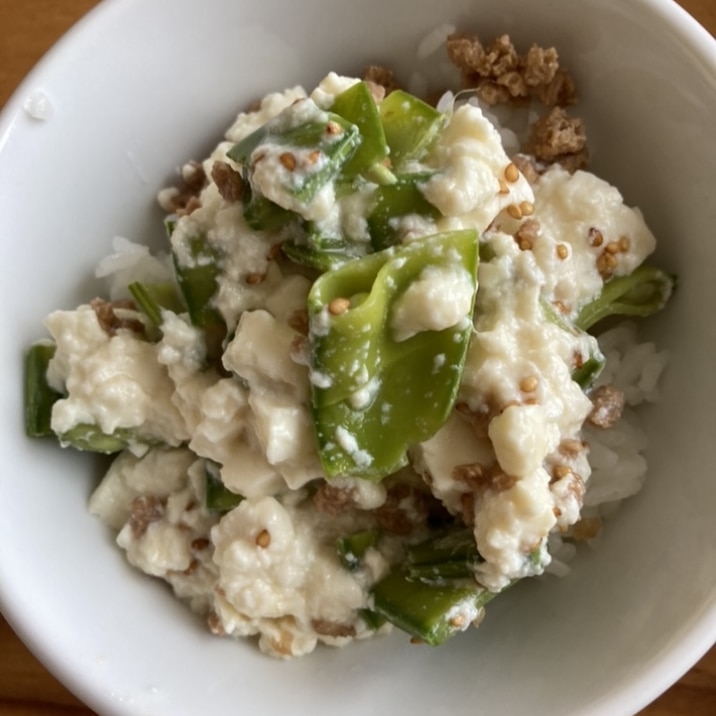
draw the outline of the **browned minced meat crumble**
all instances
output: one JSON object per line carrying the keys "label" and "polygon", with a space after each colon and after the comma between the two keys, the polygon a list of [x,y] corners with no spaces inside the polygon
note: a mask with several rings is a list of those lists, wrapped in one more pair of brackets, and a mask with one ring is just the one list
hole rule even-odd
{"label": "browned minced meat crumble", "polygon": [[[145,332],[145,325],[137,316],[137,308],[133,300],[123,299],[112,301],[107,301],[98,297],[90,301],[90,306],[96,314],[99,325],[108,336],[113,337],[122,329],[129,330],[143,336]],[[128,315],[122,315],[122,311],[128,312]]]}
{"label": "browned minced meat crumble", "polygon": [[216,183],[219,193],[226,202],[233,203],[239,201],[243,196],[245,189],[245,183],[240,173],[227,162],[221,161],[215,161],[212,167],[211,174],[212,180]]}
{"label": "browned minced meat crumble", "polygon": [[588,161],[587,138],[583,121],[579,118],[570,118],[562,107],[554,107],[533,124],[525,150],[539,161],[551,164],[559,163],[566,169],[571,172],[584,167]]}
{"label": "browned minced meat crumble", "polygon": [[574,81],[566,70],[560,66],[556,49],[532,45],[525,55],[519,54],[508,36],[503,34],[484,46],[476,35],[454,34],[447,39],[447,50],[449,58],[460,69],[464,86],[476,89],[481,99],[492,106],[518,99],[538,98],[545,106],[565,106],[577,103],[577,95]]}
{"label": "browned minced meat crumble", "polygon": [[625,404],[625,397],[622,391],[614,386],[608,385],[604,385],[598,387],[591,391],[590,398],[593,406],[587,421],[592,425],[604,429],[612,428],[619,420],[622,414]]}
{"label": "browned minced meat crumble", "polygon": [[393,71],[386,67],[378,65],[370,65],[365,68],[362,77],[370,89],[373,96],[376,102],[380,102],[385,96],[399,87],[394,75]]}
{"label": "browned minced meat crumble", "polygon": [[132,500],[131,507],[131,511],[129,521],[130,527],[135,538],[139,538],[144,534],[151,523],[159,521],[164,516],[166,505],[166,500],[152,495],[141,495]]}
{"label": "browned minced meat crumble", "polygon": [[189,214],[200,206],[199,196],[207,181],[207,177],[201,164],[192,161],[184,165],[181,170],[181,182],[178,186],[160,193],[159,198],[160,207],[170,214],[184,215]]}
{"label": "browned minced meat crumble", "polygon": [[582,119],[569,116],[565,108],[577,102],[576,86],[570,74],[560,64],[556,48],[545,48],[533,44],[525,54],[518,53],[508,35],[501,35],[485,46],[476,35],[454,34],[447,39],[447,52],[450,59],[460,71],[464,88],[474,88],[479,98],[488,105],[511,103],[524,103],[537,100],[548,109],[531,128],[531,133],[524,150],[539,163],[561,163],[569,172],[586,166],[588,160],[586,131]]}
{"label": "browned minced meat crumble", "polygon": [[[430,524],[448,523],[451,519],[444,506],[422,487],[404,483],[397,483],[388,487],[385,502],[379,507],[365,511],[364,514],[374,519],[377,526],[383,531],[400,535],[408,535]],[[322,483],[312,498],[317,511],[334,517],[357,509],[353,488],[338,487],[329,483]]]}
{"label": "browned minced meat crumble", "polygon": [[341,488],[327,482],[320,485],[313,498],[314,504],[317,510],[331,516],[336,516],[354,510],[356,506],[354,493],[351,489]]}

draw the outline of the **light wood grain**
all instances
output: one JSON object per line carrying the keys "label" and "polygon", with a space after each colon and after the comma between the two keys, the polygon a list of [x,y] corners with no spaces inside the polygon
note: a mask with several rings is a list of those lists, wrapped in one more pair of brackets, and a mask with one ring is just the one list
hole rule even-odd
{"label": "light wood grain", "polygon": [[[0,107],[4,104],[21,80],[50,46],[87,11],[97,4],[97,0],[0,0]],[[3,619],[0,619],[0,713],[4,716],[92,716],[92,712],[70,693],[36,660]],[[716,646],[706,656],[672,687],[642,712],[639,716],[714,716],[716,712]],[[716,36],[716,0],[680,0],[680,4]]]}

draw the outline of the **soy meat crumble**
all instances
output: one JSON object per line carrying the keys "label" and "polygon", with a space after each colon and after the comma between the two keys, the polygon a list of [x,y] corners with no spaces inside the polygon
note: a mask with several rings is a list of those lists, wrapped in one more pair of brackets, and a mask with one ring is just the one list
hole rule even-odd
{"label": "soy meat crumble", "polygon": [[585,167],[588,162],[586,131],[582,120],[568,115],[566,107],[577,103],[576,86],[568,71],[560,66],[556,49],[532,45],[524,56],[519,54],[507,35],[502,35],[485,47],[476,36],[454,35],[447,39],[448,55],[461,72],[463,86],[474,88],[480,99],[488,105],[511,103],[537,98],[548,110],[533,126],[524,150],[540,162],[559,163],[572,172]]}
{"label": "soy meat crumble", "polygon": [[[435,644],[482,621],[487,601],[519,579],[565,568],[573,541],[592,540],[602,528],[601,507],[637,491],[646,469],[632,422],[633,407],[656,393],[620,384],[619,360],[639,343],[629,323],[597,338],[588,329],[612,312],[643,316],[662,308],[671,291],[671,277],[644,263],[656,242],[638,210],[627,207],[617,189],[585,170],[589,159],[584,123],[570,111],[577,102],[576,85],[553,49],[534,45],[520,55],[506,34],[485,45],[475,36],[458,33],[447,38],[447,54],[466,93],[443,95],[434,108],[405,92],[390,69],[374,65],[359,80],[330,73],[309,95],[300,86],[269,95],[237,119],[208,159],[183,166],[180,186],[162,190],[158,202],[169,215],[170,260],[125,242],[100,269],[112,279],[110,297],[47,317],[52,343],[38,344],[35,356],[50,399],[49,431],[67,446],[117,454],[88,507],[113,529],[132,566],[164,580],[220,636],[256,636],[261,650],[281,659],[310,653],[318,643],[340,646],[399,627],[419,641]],[[590,447],[600,444],[600,433],[625,429],[624,465],[637,465],[623,485],[612,486],[597,465],[591,480]],[[534,114],[519,147],[503,145],[503,130],[487,118],[500,107]],[[658,376],[664,357],[651,346],[643,368]],[[598,478],[601,498],[588,499]]]}

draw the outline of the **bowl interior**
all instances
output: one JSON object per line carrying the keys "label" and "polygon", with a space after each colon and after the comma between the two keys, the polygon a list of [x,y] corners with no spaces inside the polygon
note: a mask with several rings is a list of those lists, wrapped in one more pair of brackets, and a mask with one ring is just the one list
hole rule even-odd
{"label": "bowl interior", "polygon": [[[709,194],[716,157],[712,119],[716,114],[716,44],[673,3],[655,1],[552,0],[535,3],[515,0],[377,1],[358,3],[205,0],[199,13],[191,0],[108,0],[74,29],[46,58],[10,101],[0,124],[0,210],[5,266],[0,286],[6,331],[0,350],[5,408],[0,415],[4,467],[0,482],[0,593],[4,612],[41,659],[98,712],[117,715],[222,713],[238,703],[262,712],[366,713],[380,703],[424,714],[473,713],[477,703],[487,713],[611,714],[638,710],[683,673],[713,642],[716,635],[716,544],[713,538],[716,482],[709,478],[716,456],[711,417],[716,407],[716,382],[712,368],[716,334],[710,310],[716,303],[715,204]],[[651,469],[646,487],[609,524],[597,550],[583,549],[569,577],[522,584],[492,604],[483,626],[439,649],[409,647],[402,635],[356,644],[343,651],[326,649],[286,665],[261,656],[251,644],[215,639],[160,585],[130,570],[106,529],[85,512],[86,501],[102,469],[102,462],[23,438],[21,353],[42,334],[41,320],[52,308],[68,308],[95,295],[94,268],[116,234],[160,246],[163,220],[153,198],[186,159],[204,157],[240,109],[267,92],[300,83],[309,88],[329,70],[355,75],[369,62],[391,65],[405,79],[413,71],[418,42],[430,29],[447,22],[486,37],[508,31],[518,45],[554,44],[577,78],[594,153],[593,170],[620,186],[628,202],[641,207],[660,241],[657,260],[678,275],[679,291],[666,312],[645,324],[647,334],[672,354],[659,404],[645,411]],[[53,116],[38,122],[21,108],[33,91],[45,93]]]}

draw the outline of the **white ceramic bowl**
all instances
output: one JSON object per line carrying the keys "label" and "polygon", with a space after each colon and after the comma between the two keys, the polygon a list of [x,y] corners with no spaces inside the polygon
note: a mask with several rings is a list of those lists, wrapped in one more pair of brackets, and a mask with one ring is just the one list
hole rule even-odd
{"label": "white ceramic bowl", "polygon": [[[8,104],[0,123],[0,209],[4,276],[0,286],[3,315],[0,505],[0,592],[3,612],[47,667],[99,713],[113,715],[191,716],[230,713],[395,714],[623,714],[636,712],[671,684],[713,644],[716,636],[716,501],[714,415],[715,408],[716,205],[713,196],[716,155],[716,42],[669,0],[445,0],[287,1],[283,0],[111,0],[98,7],[49,53]],[[266,92],[300,82],[309,87],[329,69],[355,74],[370,60],[390,64],[406,76],[421,36],[445,20],[488,37],[507,30],[518,43],[554,43],[582,86],[582,111],[594,141],[594,169],[620,186],[629,202],[641,206],[661,241],[657,259],[679,275],[679,291],[669,309],[648,324],[653,337],[673,355],[663,386],[663,402],[647,413],[651,470],[646,488],[610,523],[598,550],[582,553],[569,577],[525,584],[495,602],[483,627],[436,650],[410,647],[400,634],[282,664],[261,655],[251,644],[213,638],[159,585],[130,570],[106,529],[84,509],[98,473],[98,462],[23,437],[21,358],[25,346],[42,335],[41,320],[54,307],[71,307],[93,295],[92,269],[116,234],[154,243],[162,239],[161,217],[153,198],[185,159],[203,156],[242,106]],[[35,91],[48,98],[52,116],[40,122],[22,108]]]}

